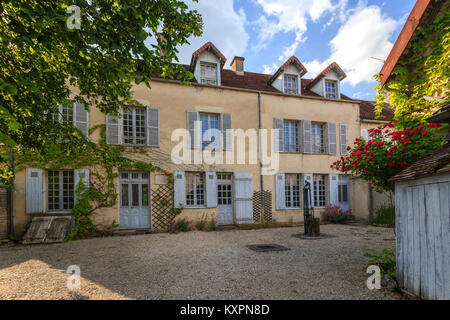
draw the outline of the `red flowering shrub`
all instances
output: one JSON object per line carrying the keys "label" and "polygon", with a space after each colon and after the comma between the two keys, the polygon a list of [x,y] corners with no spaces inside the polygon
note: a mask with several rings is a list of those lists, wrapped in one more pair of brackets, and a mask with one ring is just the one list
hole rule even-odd
{"label": "red flowering shrub", "polygon": [[354,220],[356,218],[353,214],[351,209],[347,211],[343,211],[341,207],[339,206],[329,206],[331,207],[326,207],[324,211],[322,213],[321,211],[322,218],[325,222],[326,221],[333,223],[344,223],[350,220]]}
{"label": "red flowering shrub", "polygon": [[396,121],[369,130],[370,137],[369,141],[359,138],[356,139],[352,147],[347,148],[349,156],[342,156],[340,160],[333,163],[330,167],[345,173],[350,174],[367,181],[375,186],[376,191],[381,192],[394,190],[394,184],[387,182],[391,177],[420,159],[427,156],[441,147],[444,143],[442,137],[438,132],[442,129],[440,124],[423,124],[402,130]]}

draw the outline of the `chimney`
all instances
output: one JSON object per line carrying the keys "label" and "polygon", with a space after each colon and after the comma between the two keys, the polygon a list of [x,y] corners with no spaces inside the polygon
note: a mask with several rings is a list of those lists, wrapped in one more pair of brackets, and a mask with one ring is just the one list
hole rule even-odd
{"label": "chimney", "polygon": [[244,75],[244,62],[245,58],[243,57],[235,56],[232,61],[230,65],[231,65],[232,69],[236,74],[240,75]]}

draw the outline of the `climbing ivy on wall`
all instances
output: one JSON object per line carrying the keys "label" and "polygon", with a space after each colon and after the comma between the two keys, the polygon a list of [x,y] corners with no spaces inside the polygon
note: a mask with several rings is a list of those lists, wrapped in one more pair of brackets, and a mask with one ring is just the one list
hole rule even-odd
{"label": "climbing ivy on wall", "polygon": [[[450,77],[450,58],[449,54],[450,44],[450,4],[447,0],[442,9],[443,14],[439,16],[433,21],[420,27],[411,39],[402,58],[395,67],[387,84],[382,88],[380,84],[374,88],[378,91],[376,113],[381,116],[383,104],[387,101],[395,110],[395,117],[405,128],[417,122],[422,122],[440,107],[446,104],[448,98],[450,87],[449,81]],[[440,97],[440,100],[426,101],[427,97]]]}

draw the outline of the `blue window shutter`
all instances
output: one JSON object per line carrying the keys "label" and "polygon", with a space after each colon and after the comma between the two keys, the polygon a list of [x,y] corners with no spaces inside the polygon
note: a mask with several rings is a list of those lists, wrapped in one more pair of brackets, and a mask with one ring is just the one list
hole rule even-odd
{"label": "blue window shutter", "polygon": [[30,214],[39,213],[43,213],[43,170],[36,168],[27,168],[26,171],[26,213]]}
{"label": "blue window shutter", "polygon": [[253,193],[252,184],[252,173],[234,173],[235,189],[235,196],[236,218],[236,224],[249,224],[253,223],[253,210],[252,197]]}
{"label": "blue window shutter", "polygon": [[276,193],[276,209],[278,210],[282,210],[286,209],[285,187],[285,174],[277,174],[275,175]]}
{"label": "blue window shutter", "polygon": [[[106,124],[107,126],[106,130],[107,140],[107,144],[115,145],[119,145],[121,141],[121,126],[122,118],[108,114],[106,116]],[[122,112],[120,112],[120,115],[122,115]]]}
{"label": "blue window shutter", "polygon": [[160,118],[159,108],[147,107],[147,131],[148,129],[147,144],[148,146],[159,147],[160,145],[160,121],[159,116]]}
{"label": "blue window shutter", "polygon": [[187,110],[187,129],[189,133],[190,139],[190,144],[191,149],[200,148],[201,148],[201,131],[198,111]]}
{"label": "blue window shutter", "polygon": [[335,174],[330,174],[329,177],[330,197],[330,204],[331,206],[335,206],[339,205],[338,196],[338,190],[339,176]]}
{"label": "blue window shutter", "polygon": [[307,153],[311,154],[313,149],[312,148],[312,144],[311,125],[311,121],[309,120],[302,120],[302,147],[303,153]]}
{"label": "blue window shutter", "polygon": [[332,122],[329,122],[327,125],[328,139],[328,154],[332,155],[336,155],[337,153],[337,142],[336,123]]}
{"label": "blue window shutter", "polygon": [[174,173],[174,204],[175,208],[181,208],[186,206],[185,183],[185,172],[178,171]]}
{"label": "blue window shutter", "polygon": [[284,123],[283,119],[279,118],[274,118],[275,141],[275,152],[283,152],[284,150],[284,130],[283,132]]}
{"label": "blue window shutter", "polygon": [[222,144],[223,150],[227,150],[231,151],[233,146],[233,140],[232,142],[233,137],[231,129],[232,129],[232,115],[230,114],[221,114],[221,121],[222,127],[221,125],[222,133]]}
{"label": "blue window shutter", "polygon": [[348,153],[347,148],[347,125],[345,124],[340,124],[340,143],[341,155],[345,155]]}
{"label": "blue window shutter", "polygon": [[215,172],[206,172],[206,206],[209,207],[217,207],[218,202],[217,197],[217,177]]}
{"label": "blue window shutter", "polygon": [[85,109],[85,105],[83,103],[75,102],[73,105],[73,116],[74,126],[80,130],[85,136],[87,138],[89,138],[89,112]]}

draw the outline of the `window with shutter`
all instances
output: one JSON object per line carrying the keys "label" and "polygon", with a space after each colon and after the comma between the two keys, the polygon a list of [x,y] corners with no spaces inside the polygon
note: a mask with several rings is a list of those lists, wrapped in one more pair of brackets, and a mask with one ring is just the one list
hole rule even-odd
{"label": "window with shutter", "polygon": [[284,93],[289,94],[298,94],[298,77],[295,75],[285,75],[283,76],[284,82],[283,81],[284,89]]}
{"label": "window with shutter", "polygon": [[70,211],[73,208],[75,200],[75,190],[74,175],[74,171],[64,170],[51,170],[47,172],[47,206],[48,212]]}
{"label": "window with shutter", "polygon": [[213,85],[217,85],[217,66],[218,65],[210,63],[202,62],[200,64],[200,82],[203,84]]}
{"label": "window with shutter", "polygon": [[348,153],[347,148],[347,125],[345,124],[340,124],[340,143],[341,155],[344,155]]}
{"label": "window with shutter", "polygon": [[205,206],[205,177],[204,173],[198,172],[186,172],[185,176],[186,190],[186,206]]}
{"label": "window with shutter", "polygon": [[130,107],[123,111],[123,143],[131,145],[147,145],[147,135],[146,131],[147,123],[147,117],[146,110],[143,108]]}
{"label": "window with shutter", "polygon": [[301,192],[302,178],[300,174],[286,174],[285,177],[285,199],[286,208],[300,208],[301,206]]}

